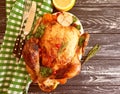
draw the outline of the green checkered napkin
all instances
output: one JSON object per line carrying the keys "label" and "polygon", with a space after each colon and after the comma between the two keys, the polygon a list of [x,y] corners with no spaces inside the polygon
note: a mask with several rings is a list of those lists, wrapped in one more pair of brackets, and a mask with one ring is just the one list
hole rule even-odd
{"label": "green checkered napkin", "polygon": [[[26,94],[28,89],[31,82],[31,81],[27,72],[26,73],[25,64],[22,58],[19,62],[16,62],[16,58],[13,56],[12,52],[16,38],[20,30],[24,8],[24,0],[6,0],[6,5],[7,23],[6,30],[3,42],[1,46],[0,55],[0,94]],[[52,10],[52,5],[51,0],[35,0],[37,3],[36,19],[40,16],[41,16],[45,13],[50,12],[51,14]]]}

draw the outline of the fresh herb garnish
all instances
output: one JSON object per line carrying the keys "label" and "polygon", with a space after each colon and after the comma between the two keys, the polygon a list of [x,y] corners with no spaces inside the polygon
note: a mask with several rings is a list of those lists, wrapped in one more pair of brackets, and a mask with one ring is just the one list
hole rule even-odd
{"label": "fresh herb garnish", "polygon": [[34,37],[38,38],[42,36],[44,34],[45,26],[46,25],[41,24],[40,25],[37,30],[35,34],[34,33]]}
{"label": "fresh herb garnish", "polygon": [[88,53],[86,57],[82,63],[82,64],[86,62],[91,58],[99,51],[100,47],[99,43],[98,45],[97,43]]}
{"label": "fresh herb garnish", "polygon": [[74,16],[72,16],[73,20],[73,22],[74,24],[77,20],[78,19]]}
{"label": "fresh herb garnish", "polygon": [[81,26],[77,24],[76,25],[77,19],[77,17],[73,16],[72,15],[73,20],[72,25],[79,30],[81,29]]}
{"label": "fresh herb garnish", "polygon": [[47,67],[40,66],[40,73],[43,77],[47,77],[51,75],[52,73],[52,69]]}
{"label": "fresh herb garnish", "polygon": [[63,52],[68,44],[68,42],[63,42],[61,45],[60,49],[58,50],[58,54],[59,53]]}
{"label": "fresh herb garnish", "polygon": [[85,37],[83,36],[82,35],[79,39],[78,45],[81,47],[82,47],[84,42],[85,42]]}
{"label": "fresh herb garnish", "polygon": [[79,31],[81,28],[81,26],[80,25],[76,25],[76,27]]}

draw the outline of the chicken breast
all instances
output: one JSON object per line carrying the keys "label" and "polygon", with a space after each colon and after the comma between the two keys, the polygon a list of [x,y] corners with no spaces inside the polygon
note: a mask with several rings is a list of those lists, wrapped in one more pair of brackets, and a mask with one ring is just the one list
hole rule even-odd
{"label": "chicken breast", "polygon": [[[42,38],[41,39],[39,44],[42,50],[41,53],[42,63],[44,66],[51,67],[56,70],[61,66],[62,65],[66,65],[64,64],[70,63],[75,54],[79,54],[77,53],[76,52],[76,51],[78,47],[78,41],[80,36],[80,32],[74,27],[70,26],[72,27],[64,27],[60,25],[60,24],[56,22],[54,25],[48,25]],[[58,65],[58,68],[57,67]]]}
{"label": "chicken breast", "polygon": [[[40,24],[44,25],[45,26],[44,33],[41,37],[35,38],[33,37],[28,40],[25,45],[23,51],[23,56],[26,63],[26,66],[27,70],[31,76],[31,78],[34,82],[38,83],[39,87],[44,91],[49,92],[53,90],[57,87],[58,84],[65,84],[67,80],[75,76],[79,73],[81,69],[80,56],[82,54],[89,39],[89,34],[85,33],[81,35],[80,31],[74,26],[70,25],[71,26],[64,26],[59,23],[56,19],[56,17],[49,14],[49,20],[42,20]],[[45,77],[42,76],[41,72],[42,67],[45,67],[50,69],[51,70],[52,70],[51,74],[49,76]],[[84,41],[83,45],[79,46],[79,40],[81,36],[84,37]],[[43,19],[45,18],[44,16]]]}

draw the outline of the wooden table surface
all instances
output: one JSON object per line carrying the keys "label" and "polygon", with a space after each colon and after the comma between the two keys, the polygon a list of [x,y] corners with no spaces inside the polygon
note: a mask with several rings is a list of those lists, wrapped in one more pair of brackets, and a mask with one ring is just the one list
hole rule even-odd
{"label": "wooden table surface", "polygon": [[[96,43],[100,44],[101,48],[99,52],[90,60],[82,67],[82,70],[80,74],[67,82],[67,84],[63,85],[59,85],[57,89],[54,91],[50,93],[45,93],[40,90],[37,85],[33,84],[32,83],[29,89],[29,94],[120,94],[120,0],[76,0],[76,3],[74,7],[70,12],[75,14],[80,20],[83,25],[85,32],[89,32],[91,36],[90,39],[88,46],[86,49],[86,54]],[[0,3],[0,44],[2,43],[6,25],[5,6],[5,0],[1,0]]]}

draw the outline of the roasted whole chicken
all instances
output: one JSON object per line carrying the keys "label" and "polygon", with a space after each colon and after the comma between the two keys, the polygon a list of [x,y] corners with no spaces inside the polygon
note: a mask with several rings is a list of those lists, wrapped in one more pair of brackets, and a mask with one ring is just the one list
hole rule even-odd
{"label": "roasted whole chicken", "polygon": [[30,37],[25,44],[24,47],[22,54],[26,64],[26,68],[30,76],[34,83],[36,83],[39,85],[40,89],[46,92],[49,92],[53,90],[57,87],[58,84],[65,84],[67,80],[68,79],[72,78],[80,73],[81,67],[80,59],[84,52],[85,48],[87,45],[89,38],[89,34],[87,33],[83,33],[83,35],[80,31],[80,28],[78,29],[76,24],[73,23],[73,19],[74,20],[72,16],[66,12],[61,12],[63,13],[50,14],[46,14],[41,18],[39,18],[37,22],[33,31],[33,36]]}

